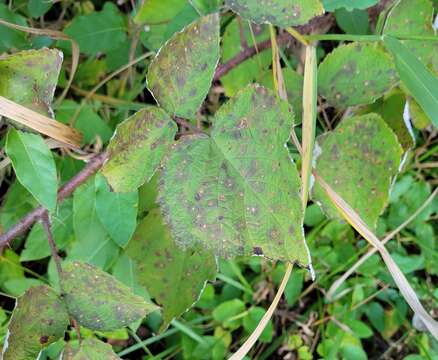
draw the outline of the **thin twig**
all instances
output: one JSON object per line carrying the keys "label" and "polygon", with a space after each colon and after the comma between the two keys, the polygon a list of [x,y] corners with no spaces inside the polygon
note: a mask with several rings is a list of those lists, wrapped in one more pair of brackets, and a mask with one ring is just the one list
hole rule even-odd
{"label": "thin twig", "polygon": [[55,244],[51,227],[51,221],[47,210],[42,213],[41,219],[42,225],[46,233],[48,242],[51,252],[52,258],[54,259],[56,267],[59,277],[61,277],[62,272],[61,259],[58,253],[58,251]]}

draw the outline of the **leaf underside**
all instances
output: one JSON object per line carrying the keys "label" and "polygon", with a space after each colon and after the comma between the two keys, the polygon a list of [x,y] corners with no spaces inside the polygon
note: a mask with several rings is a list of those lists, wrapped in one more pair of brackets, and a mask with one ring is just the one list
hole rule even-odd
{"label": "leaf underside", "polygon": [[351,44],[339,46],[328,55],[319,66],[318,73],[318,90],[320,94],[326,98],[329,103],[337,107],[344,108],[350,106],[372,103],[395,85],[397,80],[396,71],[388,54],[375,47],[375,44],[351,43]]}
{"label": "leaf underside", "polygon": [[[317,139],[318,144],[316,152],[316,171],[361,217],[370,228],[375,228],[378,217],[383,211],[388,201],[390,188],[394,177],[398,172],[401,160],[402,150],[396,136],[380,116],[376,114],[368,114],[366,115],[353,117],[343,120],[333,132],[321,136]],[[316,182],[313,188],[313,198],[320,204],[330,217],[342,218],[323,189]]]}
{"label": "leaf underside", "polygon": [[160,49],[148,70],[147,81],[148,87],[160,106],[170,114],[187,118],[193,117],[208,93],[217,63],[219,59],[219,14],[213,14],[202,17],[187,27],[181,32],[177,33]]}
{"label": "leaf underside", "polygon": [[142,318],[148,313],[156,310],[157,308],[154,304],[148,303],[141,297],[134,295],[128,287],[121,283],[112,276],[94,266],[85,263],[77,262],[69,262],[63,266],[63,270],[61,278],[61,283],[64,294],[64,299],[67,305],[69,313],[77,320],[79,324],[92,330],[109,331],[121,328],[130,324],[137,320]]}
{"label": "leaf underside", "polygon": [[244,18],[256,23],[268,23],[282,27],[286,27],[304,24],[314,17],[320,15],[324,12],[323,6],[319,0],[266,0],[262,1],[258,0],[225,0],[225,4],[233,11],[237,13]]}
{"label": "leaf underside", "polygon": [[257,85],[251,85],[244,89],[217,112],[211,137],[204,135],[184,136],[177,144],[166,162],[160,181],[159,199],[162,210],[176,242],[184,247],[190,247],[199,244],[219,255],[228,258],[239,255],[263,255],[270,259],[296,261],[305,266],[310,265],[309,255],[304,239],[302,226],[303,212],[300,200],[300,181],[297,170],[284,145],[288,141],[293,120],[293,113],[286,102],[281,101],[270,91]]}
{"label": "leaf underside", "polygon": [[154,208],[138,226],[134,235],[126,251],[129,257],[136,262],[137,278],[138,282],[145,287],[163,308],[162,312],[163,318],[162,329],[166,327],[172,319],[179,316],[189,309],[198,299],[204,287],[207,280],[214,280],[216,272],[216,262],[213,254],[200,248],[183,250],[177,247],[171,236],[168,228],[164,223],[159,210]]}
{"label": "leaf underside", "polygon": [[49,287],[42,285],[43,286],[34,287],[26,291],[26,293],[17,300],[17,304],[8,327],[9,333],[7,340],[7,347],[3,355],[2,359],[7,360],[32,360],[36,359],[40,351],[45,347],[63,337],[69,323],[69,317],[65,305],[55,292]]}

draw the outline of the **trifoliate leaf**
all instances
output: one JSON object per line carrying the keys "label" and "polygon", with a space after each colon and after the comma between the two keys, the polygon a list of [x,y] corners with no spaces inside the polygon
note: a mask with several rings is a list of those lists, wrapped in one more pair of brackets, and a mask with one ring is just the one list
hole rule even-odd
{"label": "trifoliate leaf", "polygon": [[147,78],[148,87],[161,107],[173,115],[189,118],[194,116],[207,94],[210,86],[219,57],[219,14],[212,14],[201,18],[187,27],[181,32],[176,34],[162,47],[149,67]]}
{"label": "trifoliate leaf", "polygon": [[6,143],[6,153],[10,158],[17,177],[20,182],[37,200],[42,205],[51,212],[55,211],[57,200],[57,192],[58,188],[56,166],[51,151],[40,135],[27,133],[11,128],[7,134]]}
{"label": "trifoliate leaf", "polygon": [[158,209],[153,209],[138,226],[135,233],[126,250],[129,257],[133,259],[137,265],[136,273],[138,282],[143,285],[163,308],[163,323],[162,328],[166,327],[172,319],[179,316],[190,308],[198,300],[207,280],[214,280],[216,272],[216,264],[214,256],[210,253],[202,249],[194,249],[190,248],[183,250],[177,247],[172,238],[167,226],[163,222],[162,217]]}
{"label": "trifoliate leaf", "polygon": [[109,159],[105,164],[102,170],[103,175],[106,177],[111,187],[118,192],[127,192],[135,190],[145,182],[149,181],[159,165],[162,158],[168,150],[174,139],[177,130],[177,126],[167,114],[161,109],[156,107],[150,106],[138,112],[123,122],[118,126],[115,134],[108,147],[109,155]]}
{"label": "trifoliate leaf", "polygon": [[65,348],[62,354],[62,360],[121,360],[113,351],[111,345],[103,342],[95,338],[88,338],[83,340],[81,344],[75,343],[68,343]]}
{"label": "trifoliate leaf", "polygon": [[43,348],[63,337],[69,323],[69,317],[64,303],[52,289],[44,285],[31,288],[22,296],[17,300],[17,304],[8,327],[9,333],[4,347],[2,360],[32,360],[36,359]]}
{"label": "trifoliate leaf", "polygon": [[303,211],[300,198],[300,181],[297,170],[284,145],[288,141],[293,121],[293,114],[285,101],[279,100],[273,92],[257,85],[252,85],[243,90],[219,110],[216,116],[211,137],[204,135],[185,136],[178,142],[165,165],[160,182],[160,203],[174,238],[180,245],[188,247],[200,244],[221,256],[228,257],[239,255],[263,255],[271,259],[299,262],[304,265],[310,265],[309,255],[303,237]]}
{"label": "trifoliate leaf", "polygon": [[300,25],[306,23],[313,17],[323,14],[324,10],[320,0],[266,0],[262,1],[258,0],[225,0],[225,4],[242,17],[256,23],[268,23],[282,27],[286,27]]}
{"label": "trifoliate leaf", "polygon": [[329,103],[335,106],[343,108],[350,106],[371,103],[388,91],[394,86],[397,80],[396,72],[389,55],[379,49],[374,44],[353,43],[346,45],[342,45],[336,48],[333,52],[329,54],[319,66],[318,73],[318,92],[327,99]]}
{"label": "trifoliate leaf", "polygon": [[107,331],[115,330],[128,325],[139,319],[143,318],[146,314],[156,310],[157,306],[151,303],[146,302],[143,298],[133,294],[129,288],[107,273],[89,264],[78,262],[71,262],[64,265],[61,277],[61,286],[66,304],[69,312],[78,322],[79,324],[92,330]]}
{"label": "trifoliate leaf", "polygon": [[47,116],[53,117],[53,112],[51,108],[51,104],[54,94],[63,58],[62,52],[52,49],[43,48],[38,50],[23,51],[12,55],[0,57],[0,95],[31,109]]}
{"label": "trifoliate leaf", "polygon": [[[390,188],[393,180],[398,171],[401,160],[402,150],[396,136],[380,116],[376,114],[369,114],[344,119],[334,131],[318,138],[316,149],[316,170],[319,176],[325,180],[361,217],[369,227],[374,228],[378,217],[383,211],[388,202]],[[313,188],[313,198],[320,203],[330,217],[341,218],[336,209],[322,188],[316,182]]]}

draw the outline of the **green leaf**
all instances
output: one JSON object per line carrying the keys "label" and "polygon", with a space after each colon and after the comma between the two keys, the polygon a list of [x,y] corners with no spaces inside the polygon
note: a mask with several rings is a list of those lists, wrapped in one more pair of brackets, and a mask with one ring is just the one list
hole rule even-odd
{"label": "green leaf", "polygon": [[343,31],[349,34],[367,34],[369,29],[369,25],[368,12],[365,10],[354,9],[350,11],[343,8],[341,8],[335,11],[336,22]]}
{"label": "green leaf", "polygon": [[43,48],[44,49],[23,51],[12,55],[6,56],[0,58],[0,95],[42,114],[48,116],[53,117],[53,112],[51,108],[51,104],[54,94],[63,58],[63,54],[59,50]]}
{"label": "green leaf", "polygon": [[[303,110],[302,103],[303,84],[304,80],[302,75],[293,70],[289,68],[284,68],[282,69],[287,95],[288,101],[292,106],[294,112],[295,118],[295,124],[300,124],[302,120],[302,114]],[[270,70],[261,74],[261,76],[258,81],[262,85],[270,89],[275,90],[274,86],[273,79],[272,71]]]}
{"label": "green leaf", "polygon": [[[26,34],[18,30],[12,29],[0,24],[0,53],[1,53],[15,49],[21,49],[27,47],[28,43],[26,39]],[[13,12],[6,4],[0,2],[0,19],[15,24],[23,26],[27,26],[26,19],[22,16],[18,14]]]}
{"label": "green leaf", "polygon": [[19,257],[13,250],[6,248],[0,256],[0,286],[3,286],[4,282],[5,282],[11,279],[22,278],[24,277],[24,271],[20,264]]}
{"label": "green leaf", "polygon": [[100,175],[95,176],[96,200],[96,209],[98,217],[105,229],[115,242],[121,247],[125,247],[130,239],[135,230],[136,224],[138,205],[138,192],[121,193],[111,192],[105,178]]}
{"label": "green leaf", "polygon": [[[235,95],[241,88],[259,79],[260,74],[268,73],[272,80],[272,71],[268,70],[272,62],[272,56],[268,50],[255,55],[233,68],[226,74],[220,78],[221,84],[224,86],[225,94],[230,97]],[[241,43],[241,34],[238,19],[234,18],[227,26],[221,39],[221,49],[222,51],[221,62],[225,63],[244,50]],[[258,43],[270,38],[268,26],[253,24],[241,21],[244,39],[250,47],[254,41],[251,32],[251,28],[254,35],[255,41]]]}
{"label": "green leaf", "polygon": [[[316,149],[316,170],[319,176],[325,180],[361,217],[369,227],[375,228],[377,219],[384,209],[388,202],[390,188],[394,177],[398,173],[401,160],[402,150],[396,136],[380,116],[376,114],[368,114],[361,116],[352,117],[343,120],[333,132],[319,137]],[[330,217],[341,218],[331,201],[319,184],[315,183],[313,190],[313,198],[320,203]]]}
{"label": "green leaf", "polygon": [[378,3],[380,1],[378,0],[322,0],[322,1],[325,11],[333,11],[340,8],[346,8],[347,10],[360,9],[365,9]]}
{"label": "green leaf", "polygon": [[[66,199],[60,205],[55,214],[52,214],[51,219],[53,237],[58,250],[62,250],[72,240],[73,226],[73,222],[72,199]],[[25,246],[20,255],[20,261],[29,261],[38,260],[50,256],[51,252],[47,239],[47,235],[40,222],[34,224],[31,231],[26,239]]]}
{"label": "green leaf", "polygon": [[303,287],[304,277],[304,276],[303,272],[298,270],[294,270],[285,288],[284,294],[287,302],[289,306],[293,306],[298,299],[301,293]]}
{"label": "green leaf", "polygon": [[12,296],[18,297],[22,296],[25,292],[31,288],[42,285],[45,285],[43,281],[33,278],[27,278],[24,277],[20,278],[15,278],[9,279],[5,281],[2,287],[6,293]]}
{"label": "green leaf", "polygon": [[212,313],[214,319],[222,324],[226,328],[234,329],[239,327],[241,323],[242,319],[240,318],[232,319],[246,310],[244,302],[237,298],[232,300],[224,301],[214,309]]}
{"label": "green leaf", "polygon": [[384,43],[386,47],[392,54],[394,56],[396,67],[402,82],[406,87],[423,110],[428,115],[435,127],[438,127],[438,117],[435,115],[438,114],[438,78],[431,73],[419,59],[404,45],[398,40],[390,36],[384,36]]}
{"label": "green leaf", "polygon": [[111,345],[103,342],[95,338],[88,338],[83,340],[80,344],[74,343],[68,343],[64,350],[62,354],[62,360],[104,360],[121,360],[113,351]]}
{"label": "green leaf", "polygon": [[7,360],[33,360],[37,358],[40,351],[45,347],[63,337],[69,323],[69,318],[64,304],[55,292],[48,287],[43,285],[29,289],[23,296],[18,299],[8,328],[9,334],[6,341],[2,359]]}
{"label": "green leaf", "polygon": [[118,245],[112,240],[100,221],[97,213],[96,204],[96,195],[94,178],[92,178],[76,189],[73,196],[73,225],[76,241],[72,247],[68,252],[68,259],[82,260],[105,269],[106,269],[118,253]]}
{"label": "green leaf", "polygon": [[147,78],[148,87],[159,104],[172,115],[188,118],[193,117],[208,93],[219,57],[219,14],[213,14],[201,18],[187,27],[181,32],[176,34],[162,47],[149,67]]}
{"label": "green leaf", "polygon": [[173,142],[177,129],[176,125],[168,115],[160,108],[149,106],[135,114],[118,125],[116,132],[108,147],[109,155],[109,159],[105,164],[102,170],[103,175],[106,177],[111,187],[118,192],[127,192],[132,191],[141,186],[144,182],[148,182],[153,175],[160,164],[161,160],[165,153],[169,151],[170,147]]}
{"label": "green leaf", "polygon": [[[83,135],[82,143],[87,144],[95,142],[98,135],[104,144],[111,138],[113,133],[112,129],[98,114],[90,105],[85,105],[83,106],[78,104],[72,100],[64,100],[56,110],[56,119],[65,124],[68,124],[75,116],[75,119],[73,127],[79,130]],[[77,109],[81,106],[80,113],[76,114]]]}
{"label": "green leaf", "polygon": [[244,18],[259,24],[264,23],[268,23],[282,27],[287,27],[299,25],[306,23],[313,17],[323,14],[324,8],[319,0],[268,0],[261,2],[258,0],[225,0],[225,4],[233,11],[237,13]]}
{"label": "green leaf", "polygon": [[[243,318],[243,326],[247,334],[251,334],[254,331],[264,315],[265,315],[266,311],[264,308],[256,306],[249,309],[248,311],[248,315]],[[269,321],[260,336],[258,340],[263,343],[269,343],[272,341],[273,333],[273,327],[272,320]]]}
{"label": "green leaf", "polygon": [[[401,0],[396,2],[389,12],[387,17],[385,23],[382,33],[386,35],[390,35],[394,37],[410,35],[415,35],[434,36],[435,32],[432,26],[434,13],[433,4],[428,0],[418,0],[414,2],[410,0]],[[438,35],[435,41],[407,40],[401,41],[419,60],[428,65],[432,60],[438,51]]]}
{"label": "green leaf", "polygon": [[339,46],[329,54],[319,66],[318,73],[318,92],[327,99],[329,103],[335,106],[343,108],[356,105],[372,103],[393,87],[397,81],[396,72],[389,55],[374,46],[376,44],[352,43],[351,44]]}
{"label": "green leaf", "polygon": [[172,239],[169,231],[163,221],[158,209],[153,209],[138,226],[135,233],[126,250],[127,255],[136,262],[137,266],[136,272],[139,283],[147,288],[149,292],[163,308],[163,320],[162,329],[168,326],[171,320],[185,312],[198,300],[207,280],[214,280],[216,273],[216,264],[214,256],[208,252],[197,249],[190,249],[182,250],[178,248]]}
{"label": "green leaf", "polygon": [[219,12],[221,5],[222,7],[223,0],[189,0],[190,4],[202,15],[211,14],[209,13]]}
{"label": "green leaf", "polygon": [[51,212],[55,211],[57,200],[57,193],[58,187],[56,170],[56,166],[51,152],[41,136],[35,134],[25,133],[11,128],[7,134],[6,145],[5,149],[7,154],[10,158],[17,177],[21,184],[34,196],[36,200]]}
{"label": "green leaf", "polygon": [[273,92],[257,85],[252,85],[244,89],[217,112],[211,137],[204,135],[186,136],[179,140],[164,167],[159,192],[161,206],[176,242],[182,246],[192,246],[199,244],[214,251],[217,256],[232,257],[238,255],[263,255],[271,259],[290,261],[297,261],[305,266],[310,265],[309,255],[304,241],[302,228],[303,214],[300,198],[300,180],[296,169],[285,147],[293,121],[293,114],[287,103],[277,98]]}
{"label": "green leaf", "polygon": [[27,4],[27,8],[29,12],[29,13],[33,18],[37,18],[43,15],[47,12],[49,11],[53,4],[53,1],[47,0],[29,0]]}
{"label": "green leaf", "polygon": [[105,2],[102,11],[92,12],[89,14],[75,17],[71,23],[64,29],[64,32],[78,42],[81,52],[88,55],[96,55],[99,53],[105,53],[115,49],[127,41],[126,28],[125,20],[115,4],[110,2]]}
{"label": "green leaf", "polygon": [[153,311],[157,310],[157,306],[151,303],[146,302],[143,298],[133,294],[129,288],[110,275],[96,267],[89,264],[78,262],[69,262],[63,266],[63,271],[61,275],[61,284],[63,291],[63,297],[67,305],[69,313],[77,320],[79,324],[92,330],[107,331],[115,330],[128,325],[139,319],[143,318],[147,314]]}

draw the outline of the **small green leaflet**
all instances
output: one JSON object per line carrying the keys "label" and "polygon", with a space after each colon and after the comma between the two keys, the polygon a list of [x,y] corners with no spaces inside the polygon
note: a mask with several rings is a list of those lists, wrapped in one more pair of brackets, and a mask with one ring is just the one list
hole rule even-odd
{"label": "small green leaflet", "polygon": [[378,0],[322,0],[323,5],[325,10],[328,11],[333,11],[340,8],[346,8],[347,10],[360,9],[365,9],[374,5],[378,3],[380,1]]}
{"label": "small green leaflet", "polygon": [[9,333],[3,351],[3,360],[32,360],[36,359],[43,348],[63,337],[69,323],[69,317],[63,302],[52,289],[44,285],[40,286],[34,287],[26,291],[26,293],[17,300],[17,304],[12,316],[8,327]]}
{"label": "small green leaflet", "polygon": [[103,226],[110,236],[120,247],[125,247],[133,234],[136,226],[138,203],[138,193],[137,191],[126,193],[111,192],[105,178],[101,175],[97,175],[95,178],[96,198],[96,209],[98,217]]}
{"label": "small green leaflet", "polygon": [[211,137],[204,135],[187,136],[180,139],[166,162],[160,181],[159,200],[172,234],[177,243],[184,247],[192,247],[200,243],[218,255],[229,258],[238,255],[262,255],[274,260],[296,261],[305,266],[310,266],[309,254],[303,236],[303,211],[300,199],[300,181],[297,170],[284,145],[288,141],[293,120],[293,114],[287,103],[278,99],[273,92],[257,85],[251,85],[244,89],[217,112]]}
{"label": "small green leaflet", "polygon": [[404,45],[398,40],[390,36],[384,36],[384,46],[390,51],[394,57],[398,73],[403,83],[426,114],[428,115],[435,127],[438,127],[438,78],[429,71],[419,59]]}
{"label": "small green leaflet", "polygon": [[[402,154],[402,149],[394,133],[378,114],[370,114],[344,119],[333,132],[320,136],[317,140],[318,144],[315,149],[316,164],[315,168],[319,176],[325,180],[361,217],[370,228],[375,228],[378,217],[382,213],[388,202],[390,188],[393,180],[398,172]],[[320,203],[330,217],[341,218],[331,201],[317,182],[313,188],[313,199]]]}
{"label": "small green leaflet", "polygon": [[313,17],[323,14],[324,10],[320,0],[267,0],[263,1],[257,0],[225,0],[225,4],[232,10],[244,18],[256,23],[268,23],[282,27],[286,27],[300,25],[307,23]]}
{"label": "small green leaflet", "polygon": [[103,342],[95,338],[85,338],[81,344],[77,343],[68,343],[65,348],[62,354],[62,360],[121,360],[113,351],[111,345]]}
{"label": "small green leaflet", "polygon": [[54,94],[63,58],[63,54],[59,50],[43,48],[38,50],[32,50],[24,51],[8,56],[0,57],[0,95],[5,97],[26,107],[49,117],[53,117],[53,112],[51,108],[51,104]]}
{"label": "small green leaflet", "polygon": [[6,143],[6,153],[10,158],[17,177],[20,182],[35,198],[39,203],[51,212],[54,212],[57,204],[57,193],[58,187],[56,167],[52,154],[50,150],[40,135],[27,133],[11,128],[7,134]]}
{"label": "small green leaflet", "polygon": [[107,273],[89,264],[78,262],[69,262],[63,266],[63,271],[61,277],[61,287],[63,290],[63,294],[69,313],[77,320],[79,324],[92,330],[109,331],[121,328],[130,324],[137,320],[142,318],[147,314],[158,309],[156,305],[146,302],[143,298],[133,294],[129,288]]}
{"label": "small green leaflet", "polygon": [[335,106],[343,108],[356,105],[372,103],[395,85],[397,80],[396,71],[388,54],[381,50],[376,48],[374,44],[353,43],[339,46],[328,55],[319,66],[318,71],[318,92],[327,99],[329,103]]}
{"label": "small green leaflet", "polygon": [[148,87],[160,106],[170,114],[187,118],[193,117],[208,93],[217,63],[219,59],[219,17],[217,13],[202,17],[180,32],[175,34],[159,51],[149,67],[147,78]]}
{"label": "small green leaflet", "polygon": [[177,129],[176,125],[165,111],[157,107],[151,106],[139,111],[118,125],[116,132],[108,147],[109,155],[109,159],[105,164],[102,170],[103,175],[107,178],[109,185],[117,192],[127,192],[134,191],[145,182],[149,181],[157,169],[164,154],[168,151],[174,139]]}
{"label": "small green leaflet", "polygon": [[162,307],[163,322],[161,329],[166,328],[172,319],[179,316],[190,308],[198,300],[207,280],[214,280],[216,273],[216,261],[212,254],[202,249],[194,249],[190,248],[183,250],[177,247],[173,240],[167,227],[163,222],[159,209],[153,209],[139,225],[126,251],[127,255],[136,262],[136,274],[139,283],[144,286]]}

